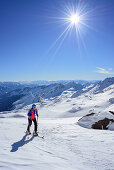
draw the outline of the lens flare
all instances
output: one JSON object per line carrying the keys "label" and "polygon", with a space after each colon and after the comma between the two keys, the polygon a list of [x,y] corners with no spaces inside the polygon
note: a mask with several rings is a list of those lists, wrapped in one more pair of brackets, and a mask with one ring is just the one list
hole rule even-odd
{"label": "lens flare", "polygon": [[[80,0],[79,3],[74,5],[72,4],[67,4],[59,13],[59,17],[51,17],[52,20],[53,18],[53,23],[61,23],[64,29],[63,31],[57,38],[53,43],[48,50],[48,53],[56,44],[55,54],[53,55],[55,55],[62,45],[65,40],[68,36],[69,35],[72,36],[72,37],[74,42],[74,37],[76,40],[76,45],[78,45],[79,52],[80,50],[81,52],[80,48],[84,47],[87,52],[87,50],[86,45],[84,39],[85,34],[86,36],[86,32],[90,29],[94,29],[92,30],[96,31],[95,28],[93,28],[91,23],[93,22],[93,18],[95,10],[95,9],[89,7],[86,3],[82,3]],[[75,36],[73,35],[71,34],[75,34]],[[57,43],[59,43],[58,45],[57,47]],[[61,15],[60,13],[61,12]]]}
{"label": "lens flare", "polygon": [[73,14],[70,19],[71,23],[76,25],[80,23],[80,16],[76,13],[77,14]]}

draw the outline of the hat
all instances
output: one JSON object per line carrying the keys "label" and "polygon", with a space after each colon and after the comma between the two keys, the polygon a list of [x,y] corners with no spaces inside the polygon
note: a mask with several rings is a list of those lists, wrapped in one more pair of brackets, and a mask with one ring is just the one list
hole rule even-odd
{"label": "hat", "polygon": [[32,108],[36,106],[34,103],[32,106]]}

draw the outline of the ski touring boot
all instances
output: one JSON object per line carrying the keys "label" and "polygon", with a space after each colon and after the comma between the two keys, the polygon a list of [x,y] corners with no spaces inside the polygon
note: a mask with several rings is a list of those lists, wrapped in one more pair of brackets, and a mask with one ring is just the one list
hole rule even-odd
{"label": "ski touring boot", "polygon": [[33,134],[33,136],[38,136],[38,132],[36,131],[34,131]]}
{"label": "ski touring boot", "polygon": [[27,135],[31,135],[31,132],[27,130],[26,133]]}

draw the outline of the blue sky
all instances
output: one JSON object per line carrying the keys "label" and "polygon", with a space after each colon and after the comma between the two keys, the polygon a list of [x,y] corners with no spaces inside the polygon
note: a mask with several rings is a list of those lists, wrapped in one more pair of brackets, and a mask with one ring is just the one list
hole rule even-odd
{"label": "blue sky", "polygon": [[[105,78],[114,76],[114,1],[112,0],[52,0],[1,0],[0,3],[0,81],[18,81],[22,80],[26,81],[35,80],[71,80],[75,79],[94,80],[104,79]],[[84,23],[88,26],[77,25],[81,27],[80,36],[75,31],[75,26],[72,26],[72,30],[70,30],[66,36],[67,31],[54,45],[52,45],[66,28],[67,28],[68,24],[61,18],[68,18],[67,14],[70,16],[69,10],[76,9],[74,8],[84,9],[83,13],[88,13],[85,17]]]}

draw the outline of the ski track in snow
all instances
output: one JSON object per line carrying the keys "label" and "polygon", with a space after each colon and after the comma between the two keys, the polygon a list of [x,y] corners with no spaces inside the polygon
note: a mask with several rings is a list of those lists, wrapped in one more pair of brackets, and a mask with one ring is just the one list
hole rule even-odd
{"label": "ski track in snow", "polygon": [[[26,131],[27,122],[26,118],[16,118],[6,116],[6,118],[1,118],[0,121],[0,169],[7,170],[16,170],[25,169],[29,170],[33,169],[44,170],[67,170],[65,169],[72,170],[114,170],[114,131],[107,131],[87,129],[79,126],[77,123],[79,117],[75,118],[39,118],[39,128],[40,135],[44,135],[46,137],[43,139],[37,137],[29,136],[23,133],[25,129]],[[34,129],[32,124],[31,131]]]}

